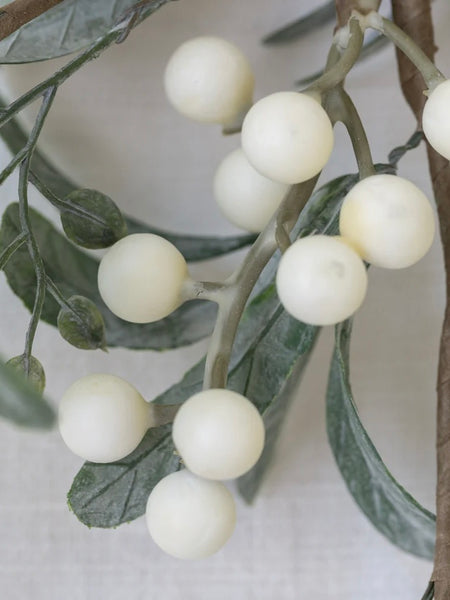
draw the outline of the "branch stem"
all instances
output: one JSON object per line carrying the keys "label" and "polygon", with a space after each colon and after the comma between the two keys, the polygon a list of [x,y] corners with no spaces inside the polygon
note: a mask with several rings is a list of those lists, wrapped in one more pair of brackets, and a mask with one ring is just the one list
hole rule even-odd
{"label": "branch stem", "polygon": [[338,86],[327,94],[324,104],[327,111],[330,117],[333,122],[339,121],[343,123],[348,132],[353,148],[361,180],[376,173],[366,133],[358,112],[350,97],[342,86]]}
{"label": "branch stem", "polygon": [[11,174],[14,170],[22,161],[26,156],[28,151],[25,145],[19,152],[17,152],[13,157],[8,164],[3,170],[0,174],[0,184],[1,186],[4,182]]}
{"label": "branch stem", "polygon": [[33,234],[28,209],[28,178],[31,160],[33,153],[46,118],[52,104],[58,87],[54,86],[45,93],[43,101],[27,144],[27,155],[20,165],[18,193],[19,195],[19,214],[22,231],[27,237],[28,250],[35,268],[36,278],[36,294],[32,314],[26,336],[24,355],[24,367],[27,374],[29,373],[32,348],[35,335],[45,299],[45,293],[46,289],[45,280],[45,268],[39,250],[38,246]]}
{"label": "branch stem", "polygon": [[282,225],[284,232],[289,233],[297,220],[300,213],[313,191],[318,175],[306,182],[292,186],[278,210],[252,247],[243,263],[225,283],[217,298],[219,308],[216,323],[211,339],[207,355],[203,385],[204,389],[215,388],[222,388],[226,386],[230,357],[236,333],[242,314],[251,292],[264,267],[277,249],[277,229]]}
{"label": "branch stem", "polygon": [[[351,18],[348,25],[348,30],[347,26],[338,32],[338,36],[333,44],[331,54],[334,49],[335,54],[339,53],[339,58],[332,60],[335,64],[324,72],[324,74],[302,91],[323,94],[343,82],[346,76],[356,62],[362,49],[363,41],[363,31],[358,18]],[[342,51],[342,39],[344,36],[348,39],[346,45]]]}
{"label": "branch stem", "polygon": [[393,42],[411,61],[421,73],[426,84],[430,92],[440,83],[446,80],[445,76],[439,70],[426,54],[413,40],[410,36],[394,23],[390,20],[382,17],[377,13],[373,13],[366,19],[367,26],[380,32]]}
{"label": "branch stem", "polygon": [[22,231],[0,254],[0,270],[2,270],[6,265],[8,261],[11,257],[27,240],[27,234]]}

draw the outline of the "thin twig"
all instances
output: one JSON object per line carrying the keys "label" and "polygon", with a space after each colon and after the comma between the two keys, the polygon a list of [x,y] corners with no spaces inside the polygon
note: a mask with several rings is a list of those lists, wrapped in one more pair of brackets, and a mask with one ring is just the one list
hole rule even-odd
{"label": "thin twig", "polygon": [[[278,214],[274,215],[265,229],[256,240],[243,263],[231,277],[227,280],[218,300],[219,304],[219,309],[215,326],[211,339],[207,355],[203,385],[205,389],[226,387],[228,368],[236,332],[244,309],[251,292],[263,269],[277,248],[277,240],[276,233],[278,220],[284,221],[284,231],[290,231],[295,223],[302,209],[311,195],[318,176],[306,182],[293,186],[280,207]],[[279,215],[287,215],[280,219]]]}
{"label": "thin twig", "polygon": [[379,14],[374,14],[366,22],[368,27],[372,28],[382,33],[394,43],[411,61],[421,73],[430,91],[440,83],[446,80],[444,76],[426,54],[405,32],[389,19],[383,18]]}
{"label": "thin twig", "polygon": [[[362,49],[363,41],[363,32],[358,19],[352,18],[349,23],[348,39],[348,43],[346,47],[341,53],[339,58],[332,68],[327,69],[324,74],[302,91],[304,92],[314,92],[323,93],[333,88],[344,80],[346,76],[356,62]],[[337,51],[338,49],[336,43],[332,47]]]}
{"label": "thin twig", "polygon": [[10,176],[15,169],[25,157],[27,153],[27,149],[25,145],[20,151],[16,153],[8,164],[3,170],[0,174],[0,185],[2,185],[6,179]]}
{"label": "thin twig", "polygon": [[352,144],[361,179],[376,174],[371,153],[365,130],[360,118],[357,110],[349,96],[342,86],[338,86],[327,94],[324,105],[333,121],[339,121],[343,123],[347,130]]}
{"label": "thin twig", "polygon": [[13,254],[27,241],[27,234],[23,232],[13,239],[8,245],[0,254],[0,270],[4,269],[4,268]]}
{"label": "thin twig", "polygon": [[45,284],[47,289],[52,296],[61,308],[66,308],[73,312],[76,316],[75,312],[65,297],[50,277],[45,273]]}
{"label": "thin twig", "polygon": [[46,289],[45,280],[45,268],[39,250],[38,246],[33,234],[28,209],[28,178],[31,160],[36,145],[41,131],[57,91],[57,87],[55,85],[45,93],[43,101],[27,144],[27,155],[20,165],[18,193],[19,193],[19,214],[22,231],[27,235],[27,240],[29,253],[34,265],[36,276],[36,294],[32,314],[27,332],[24,353],[24,368],[26,373],[29,373],[32,348],[35,335],[45,299],[45,293]]}

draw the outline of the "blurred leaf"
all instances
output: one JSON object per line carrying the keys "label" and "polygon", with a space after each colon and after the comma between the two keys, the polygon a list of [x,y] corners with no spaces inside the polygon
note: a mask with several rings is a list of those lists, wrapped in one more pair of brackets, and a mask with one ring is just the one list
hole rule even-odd
{"label": "blurred leaf", "polygon": [[324,25],[334,21],[336,17],[335,2],[332,0],[323,5],[297,20],[287,25],[263,38],[262,43],[270,45],[288,43]]}
{"label": "blurred leaf", "polygon": [[[73,245],[62,235],[42,216],[34,210],[30,209],[31,224],[44,262],[47,274],[66,297],[81,295],[95,303],[103,317],[106,329],[106,341],[108,346],[120,346],[137,349],[152,349],[159,350],[177,347],[192,343],[210,334],[213,328],[216,312],[216,305],[205,301],[196,301],[185,303],[176,311],[161,321],[144,325],[129,323],[117,317],[107,309],[100,297],[97,285],[98,261]],[[30,311],[33,307],[36,289],[35,271],[26,247],[22,246],[10,258],[4,270],[10,287],[22,300]],[[0,233],[0,252],[15,238],[20,230],[18,204],[10,204],[3,215]],[[42,320],[56,326],[60,307],[51,296],[47,294],[42,314]]]}
{"label": "blurred leaf", "polygon": [[[148,225],[133,217],[124,215],[125,222],[129,233],[152,233],[164,237],[176,246],[188,262],[217,257],[250,245],[257,237],[252,234],[248,234],[226,237],[204,236],[194,236],[170,233]],[[85,207],[83,211],[77,211],[76,206],[67,203],[66,197],[73,192],[79,190],[80,186],[72,181],[59,171],[43,154],[36,150],[33,155],[32,168],[30,179],[34,186],[62,213],[66,211],[76,214],[81,218],[88,218],[89,212]],[[27,142],[27,136],[17,119],[12,119],[0,129],[0,135],[12,154],[16,154]],[[4,106],[5,102],[0,97],[0,106]],[[95,219],[97,215],[93,214],[91,218]]]}
{"label": "blurred leaf", "polygon": [[47,429],[53,426],[55,418],[54,412],[52,408],[47,402],[25,378],[19,375],[15,369],[7,366],[0,360],[0,417],[11,421],[17,425],[33,428]]}
{"label": "blurred leaf", "polygon": [[[111,30],[125,11],[137,3],[137,0],[74,0],[65,0],[22,27],[7,38],[0,42],[0,63],[23,63],[40,61],[65,55],[80,50]],[[170,0],[156,0],[148,5],[147,12],[152,13]],[[12,0],[0,0],[0,7],[7,4]]]}
{"label": "blurred leaf", "polygon": [[[389,44],[389,39],[385,36],[381,34],[377,34],[371,39],[363,45],[361,52],[358,58],[357,63],[362,62],[366,59],[375,54],[380,50]],[[295,82],[295,85],[301,87],[306,86],[312,83],[322,75],[324,71],[320,70],[299,80]]]}
{"label": "blurred leaf", "polygon": [[78,245],[91,249],[107,248],[112,245],[127,234],[127,227],[121,212],[111,198],[100,192],[90,189],[81,189],[72,191],[64,200],[64,204],[60,209],[61,222],[65,233],[69,239]]}
{"label": "blurred leaf", "polygon": [[100,348],[105,350],[105,327],[102,315],[94,303],[89,299],[78,295],[70,297],[67,301],[68,306],[62,307],[57,316],[57,325],[62,337],[72,345],[80,349],[91,350]]}
{"label": "blurred leaf", "polygon": [[6,364],[7,367],[11,368],[22,377],[28,380],[29,383],[38,394],[42,395],[45,388],[46,381],[45,372],[42,365],[38,359],[31,355],[28,365],[26,365],[26,359],[24,354],[11,358]]}
{"label": "blurred leaf", "polygon": [[108,464],[86,462],[76,476],[68,494],[68,504],[80,521],[89,527],[113,527],[137,518],[144,513],[149,494],[157,483],[168,474],[179,469],[179,457],[174,454],[169,425],[150,429],[136,450],[119,462]]}
{"label": "blurred leaf", "polygon": [[435,536],[435,516],[419,504],[394,478],[386,467],[359,418],[352,394],[349,378],[349,356],[351,329],[351,320],[336,326],[336,345],[329,378],[327,397],[327,425],[329,441],[338,466],[352,496],[375,527],[393,543],[404,550],[420,557],[429,559],[433,559]]}

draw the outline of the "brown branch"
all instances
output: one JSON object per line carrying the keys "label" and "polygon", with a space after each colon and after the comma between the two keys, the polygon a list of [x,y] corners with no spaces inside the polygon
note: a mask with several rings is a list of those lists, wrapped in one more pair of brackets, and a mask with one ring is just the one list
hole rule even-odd
{"label": "brown branch", "polygon": [[0,41],[13,33],[25,24],[34,19],[56,5],[64,0],[16,0],[4,6],[0,10]]}
{"label": "brown branch", "polygon": [[[434,570],[432,578],[435,583],[435,600],[450,600],[450,408],[450,229],[450,166],[448,161],[438,154],[427,144],[428,160],[434,194],[437,204],[446,275],[447,302],[441,338],[437,388],[438,398],[437,421],[437,464],[438,470],[437,493],[437,528]],[[420,47],[432,60],[436,49],[434,42],[433,29],[430,6],[431,0],[392,0],[393,16],[394,20]],[[405,97],[416,117],[420,128],[423,107],[426,99],[422,92],[426,87],[420,74],[407,58],[401,53],[397,51],[397,59],[402,90]]]}

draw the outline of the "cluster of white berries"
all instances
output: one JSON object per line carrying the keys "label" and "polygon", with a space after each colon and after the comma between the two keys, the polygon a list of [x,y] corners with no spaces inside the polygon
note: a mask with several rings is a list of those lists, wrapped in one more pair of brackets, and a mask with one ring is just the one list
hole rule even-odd
{"label": "cluster of white berries", "polygon": [[[328,160],[333,146],[333,127],[325,111],[314,96],[290,92],[274,93],[251,106],[254,81],[248,61],[235,46],[216,37],[200,37],[183,44],[170,59],[165,75],[165,87],[171,103],[183,114],[200,121],[219,123],[231,128],[242,121],[242,147],[225,158],[217,170],[213,186],[218,204],[232,223],[257,233],[265,227],[291,185],[308,180],[319,173]],[[346,195],[340,214],[340,236],[315,235],[295,241],[282,256],[276,280],[279,297],[287,311],[301,321],[316,325],[332,325],[351,316],[363,302],[367,288],[365,261],[391,270],[412,265],[428,251],[434,235],[434,215],[427,197],[410,182],[397,176],[378,174],[363,179]],[[216,552],[229,538],[235,525],[235,501],[222,481],[239,477],[255,465],[264,447],[264,424],[256,408],[247,398],[229,390],[210,389],[192,396],[179,409],[173,425],[173,442],[186,468],[162,479],[153,489],[147,504],[147,524],[154,541],[169,554],[184,559],[200,558]],[[86,460],[103,463],[120,460],[136,449],[149,427],[156,425],[153,408],[130,383],[112,375],[96,374],[78,380],[63,394],[58,420],[62,437],[72,451]],[[97,282],[103,299],[114,315],[137,324],[162,320],[183,302],[183,287],[190,277],[183,255],[166,239],[152,234],[134,234],[121,239],[102,257]],[[433,90],[425,106],[423,125],[428,141],[444,156],[450,159],[450,81],[445,81]]]}
{"label": "cluster of white berries", "polygon": [[[175,418],[172,432],[174,444],[186,468],[165,477],[155,486],[148,499],[146,514],[148,529],[154,541],[170,555],[184,559],[194,559],[209,556],[221,548],[233,533],[236,518],[234,499],[221,480],[233,479],[242,475],[254,466],[263,451],[265,433],[263,421],[258,411],[250,401],[240,394],[225,389],[210,389],[194,395],[181,406]],[[118,377],[105,374],[95,374],[78,379],[64,394],[59,409],[59,427],[63,439],[73,452],[84,459],[99,463],[118,461],[132,452],[141,441],[148,428],[155,425],[153,408],[130,383]]]}
{"label": "cluster of white berries", "polygon": [[[277,275],[277,287],[280,298],[286,310],[299,320],[316,325],[334,324],[351,316],[363,302],[367,288],[367,276],[363,260],[384,268],[402,268],[415,263],[429,250],[434,234],[434,219],[430,203],[420,190],[407,180],[389,175],[374,175],[363,180],[352,189],[344,201],[340,217],[340,237],[317,236],[296,241],[284,254]],[[332,124],[319,99],[311,93],[278,92],[259,100],[247,111],[242,126],[242,149],[235,150],[222,161],[214,178],[214,195],[224,215],[236,225],[253,232],[259,232],[265,227],[291,185],[308,180],[320,172],[330,157],[334,141]],[[183,44],[171,58],[166,69],[165,85],[169,99],[177,110],[196,120],[229,124],[243,118],[243,106],[248,108],[254,81],[247,60],[237,48],[218,38],[200,37]],[[450,154],[450,131],[442,132],[441,123],[450,121],[447,117],[450,95],[450,82],[445,82],[434,90],[427,102],[424,114],[424,130],[430,141],[441,152]],[[218,110],[212,118],[213,107]]]}
{"label": "cluster of white berries", "polygon": [[165,72],[165,89],[170,102],[181,113],[198,121],[219,123],[228,128],[240,125],[245,115],[242,127],[242,149],[235,150],[224,159],[218,168],[214,180],[214,196],[224,216],[236,226],[255,233],[262,231],[282,201],[290,185],[304,181],[319,173],[329,158],[333,145],[333,129],[326,112],[313,96],[291,92],[280,92],[267,96],[252,106],[254,79],[247,59],[238,48],[223,39],[212,37],[199,37],[182,44],[170,59]]}

